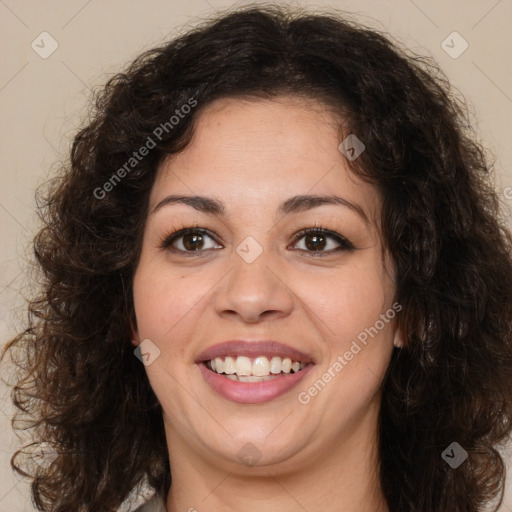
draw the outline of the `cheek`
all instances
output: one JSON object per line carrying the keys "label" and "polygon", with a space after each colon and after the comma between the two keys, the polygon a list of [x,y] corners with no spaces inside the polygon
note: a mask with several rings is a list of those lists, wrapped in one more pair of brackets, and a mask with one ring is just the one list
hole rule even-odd
{"label": "cheek", "polygon": [[310,306],[328,329],[327,336],[332,339],[337,339],[342,342],[355,337],[366,328],[373,326],[379,318],[390,306],[392,297],[391,285],[377,265],[369,261],[368,264],[355,265],[331,273],[323,279],[312,278],[308,281],[303,281],[303,288],[308,291],[307,295]]}
{"label": "cheek", "polygon": [[[393,289],[385,273],[379,271],[378,265],[357,269],[354,265],[349,272],[336,274],[336,279],[330,279],[323,290],[311,296],[311,304],[320,320],[319,325],[328,326],[323,328],[324,338],[328,345],[321,380],[325,382],[333,382],[319,403],[343,404],[348,415],[355,414],[355,410],[364,410],[374,395],[383,377],[391,356],[394,328],[393,315],[386,316],[392,305]],[[381,315],[385,316],[388,321],[383,322]],[[350,406],[345,405],[350,402]]]}
{"label": "cheek", "polygon": [[155,265],[146,265],[143,259],[135,275],[133,289],[134,301],[139,337],[164,341],[176,333],[181,322],[199,301],[201,297],[201,291],[205,289],[200,286],[191,286],[190,280],[177,273],[170,273],[168,269]]}

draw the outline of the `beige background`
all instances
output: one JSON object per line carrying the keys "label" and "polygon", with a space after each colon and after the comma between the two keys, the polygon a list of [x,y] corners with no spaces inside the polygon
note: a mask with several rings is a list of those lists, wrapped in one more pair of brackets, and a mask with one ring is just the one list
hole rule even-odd
{"label": "beige background", "polygon": [[[30,254],[30,239],[35,229],[34,190],[47,176],[55,162],[65,157],[76,126],[84,117],[91,88],[101,86],[109,76],[142,51],[175,34],[176,28],[235,4],[221,0],[153,0],[144,2],[113,0],[102,2],[98,0],[50,0],[44,1],[0,0],[0,48],[1,60],[0,83],[0,137],[3,147],[0,153],[0,222],[2,243],[0,247],[0,345],[15,331],[17,322],[23,317],[23,295],[25,281],[25,257]],[[464,95],[475,115],[474,124],[485,145],[496,159],[497,183],[507,216],[512,219],[512,152],[510,120],[512,112],[512,68],[510,57],[512,42],[512,3],[508,0],[366,0],[360,1],[334,0],[330,2],[297,2],[303,6],[335,7],[357,15],[361,21],[389,32],[411,49],[435,58],[456,88]],[[12,473],[9,466],[9,457],[18,442],[11,432],[9,420],[12,409],[7,399],[8,389],[0,385],[0,512],[32,511],[27,484]],[[456,30],[469,45],[465,52],[455,59],[442,48],[442,42]],[[41,32],[48,32],[58,44],[57,50],[45,60],[31,48],[31,43],[40,41]],[[507,503],[499,510],[512,512],[512,484],[508,482]],[[461,49],[462,40],[454,39],[452,52]],[[2,367],[2,375],[6,376],[7,368]],[[51,48],[47,38],[45,49]]]}

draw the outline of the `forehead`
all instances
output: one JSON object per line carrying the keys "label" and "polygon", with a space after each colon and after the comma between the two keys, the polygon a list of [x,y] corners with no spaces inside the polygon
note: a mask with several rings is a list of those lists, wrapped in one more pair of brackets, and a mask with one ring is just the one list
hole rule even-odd
{"label": "forehead", "polygon": [[380,211],[380,199],[375,187],[361,180],[348,168],[346,159],[338,147],[342,139],[340,120],[323,104],[311,99],[284,96],[272,100],[223,98],[215,101],[199,113],[192,139],[184,150],[167,158],[159,167],[150,202],[156,204],[169,193],[211,195],[231,204],[233,208],[259,204],[262,209],[269,208],[291,196],[310,194],[334,194],[344,196],[360,204],[370,218],[376,218]]}

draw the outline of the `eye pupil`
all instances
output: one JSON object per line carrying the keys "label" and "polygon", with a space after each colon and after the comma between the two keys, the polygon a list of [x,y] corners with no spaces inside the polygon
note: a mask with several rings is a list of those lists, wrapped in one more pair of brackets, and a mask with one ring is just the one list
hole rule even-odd
{"label": "eye pupil", "polygon": [[203,239],[202,235],[198,234],[187,234],[183,236],[183,243],[184,247],[188,250],[196,250],[201,248],[203,243]]}
{"label": "eye pupil", "polygon": [[[313,235],[307,235],[306,238],[306,247],[311,250],[316,250],[321,249],[325,247],[325,237],[322,235],[315,234]],[[312,244],[308,243],[308,239],[312,240]]]}

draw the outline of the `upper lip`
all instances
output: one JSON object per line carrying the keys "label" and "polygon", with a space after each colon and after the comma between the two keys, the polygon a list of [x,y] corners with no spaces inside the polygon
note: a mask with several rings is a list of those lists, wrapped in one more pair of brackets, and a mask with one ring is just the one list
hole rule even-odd
{"label": "upper lip", "polygon": [[240,356],[252,357],[265,356],[269,358],[276,356],[284,358],[289,358],[293,361],[309,363],[313,361],[312,357],[301,351],[276,341],[268,340],[247,341],[245,340],[229,340],[212,346],[200,353],[196,360],[196,363],[208,361],[216,358],[229,356],[233,357]]}

